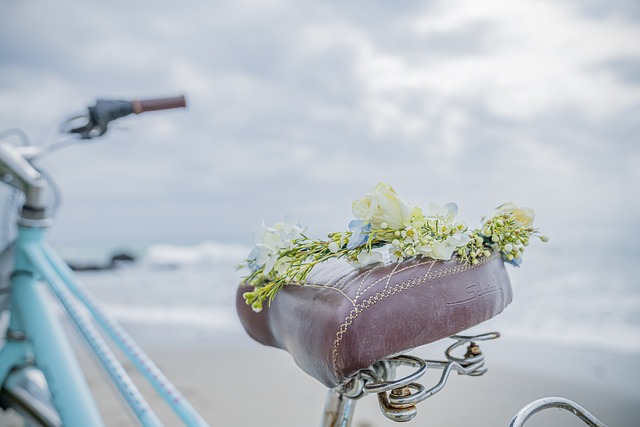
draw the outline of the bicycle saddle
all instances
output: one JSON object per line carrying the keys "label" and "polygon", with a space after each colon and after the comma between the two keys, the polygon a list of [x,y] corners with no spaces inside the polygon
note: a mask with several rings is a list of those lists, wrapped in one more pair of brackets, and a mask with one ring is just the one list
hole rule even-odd
{"label": "bicycle saddle", "polygon": [[381,359],[453,335],[493,317],[501,312],[513,299],[508,276],[500,255],[495,253],[487,258],[481,258],[477,264],[464,263],[456,258],[446,261],[436,261],[424,258],[412,258],[399,263],[378,264],[356,270],[342,259],[330,260],[318,266],[310,273],[304,286],[290,285],[283,288],[268,307],[257,313],[246,304],[242,296],[251,287],[241,286],[237,292],[236,306],[242,324],[249,335],[259,343],[287,350],[303,370],[331,389]]}

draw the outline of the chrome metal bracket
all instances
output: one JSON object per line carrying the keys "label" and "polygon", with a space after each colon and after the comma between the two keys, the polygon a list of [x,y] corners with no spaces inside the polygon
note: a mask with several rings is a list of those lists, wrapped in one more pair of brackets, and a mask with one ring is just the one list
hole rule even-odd
{"label": "chrome metal bracket", "polygon": [[[443,389],[451,372],[455,370],[460,375],[478,376],[483,375],[487,370],[478,342],[499,338],[499,333],[493,332],[474,336],[465,336],[457,335],[450,337],[457,341],[445,350],[446,361],[425,360],[416,356],[406,355],[401,355],[378,361],[370,368],[362,371],[348,382],[330,391],[327,407],[338,402],[348,406],[348,410],[342,412],[342,417],[332,419],[334,423],[326,421],[327,415],[325,410],[325,420],[322,427],[348,427],[353,413],[353,401],[371,393],[377,393],[380,409],[387,418],[397,422],[405,422],[414,418],[417,414],[417,404],[431,397]],[[441,377],[437,384],[428,389],[416,382],[426,373],[428,368],[442,369]],[[395,379],[396,368],[403,365],[416,368],[411,374],[399,379]],[[461,357],[453,356],[453,351],[466,344],[466,354]],[[335,407],[331,413],[336,413]]]}
{"label": "chrome metal bracket", "polygon": [[[348,382],[329,391],[322,427],[350,427],[356,401],[369,393],[376,393],[382,413],[388,418],[397,422],[409,421],[417,415],[417,404],[431,397],[443,389],[451,372],[455,370],[460,375],[479,376],[487,372],[484,356],[477,342],[495,339],[500,336],[498,331],[474,336],[451,336],[456,342],[445,350],[446,361],[425,360],[416,356],[402,355],[381,360],[369,368],[360,372]],[[571,412],[591,427],[606,427],[606,425],[577,403],[561,397],[547,397],[530,403],[521,409],[512,420],[509,427],[521,427],[536,413],[551,408],[560,408]],[[425,374],[428,368],[442,369],[442,373],[437,384],[428,389],[416,382]],[[396,368],[403,365],[416,368],[411,374],[399,379],[395,379]],[[457,357],[452,354],[455,350],[466,345],[466,353],[461,357]]]}

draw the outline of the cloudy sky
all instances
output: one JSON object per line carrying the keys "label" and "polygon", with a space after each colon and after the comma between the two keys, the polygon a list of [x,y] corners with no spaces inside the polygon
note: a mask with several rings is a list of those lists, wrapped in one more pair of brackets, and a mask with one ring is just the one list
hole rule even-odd
{"label": "cloudy sky", "polygon": [[77,1],[0,0],[0,128],[21,127],[38,143],[46,139],[59,121],[101,98],[138,98],[186,94],[189,108],[124,119],[102,141],[57,152],[41,162],[56,178],[65,198],[52,239],[60,244],[192,241],[215,240],[249,242],[251,228],[264,220],[272,223],[290,213],[309,226],[312,236],[345,228],[351,216],[351,202],[381,180],[389,183],[408,200],[423,207],[455,200],[471,226],[504,200],[535,208],[538,224],[551,235],[588,229],[625,235],[629,227],[639,226],[640,140],[640,5],[636,0],[534,1],[305,1],[279,0],[219,2]]}

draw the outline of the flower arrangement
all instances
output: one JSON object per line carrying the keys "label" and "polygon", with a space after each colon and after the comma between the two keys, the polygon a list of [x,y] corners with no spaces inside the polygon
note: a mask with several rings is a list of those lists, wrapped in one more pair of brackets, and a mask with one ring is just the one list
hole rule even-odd
{"label": "flower arrangement", "polygon": [[361,198],[353,202],[352,209],[355,219],[350,222],[348,231],[330,233],[325,240],[313,239],[305,236],[305,230],[291,217],[270,227],[262,226],[254,230],[255,245],[246,262],[251,272],[242,284],[253,286],[253,290],[243,294],[245,301],[257,312],[261,311],[265,301],[271,301],[282,287],[291,284],[303,285],[308,275],[315,266],[331,258],[345,258],[357,268],[379,262],[400,262],[407,258],[421,256],[436,260],[448,260],[455,256],[463,263],[477,264],[480,258],[490,256],[493,251],[499,251],[505,261],[518,266],[522,261],[522,255],[532,236],[536,236],[545,243],[548,239],[532,226],[534,218],[533,210],[510,203],[501,204],[489,217],[483,219],[480,229],[469,230],[465,223],[457,219],[458,209],[456,203],[448,203],[442,207],[432,203],[427,213],[403,200],[389,184],[380,183]]}

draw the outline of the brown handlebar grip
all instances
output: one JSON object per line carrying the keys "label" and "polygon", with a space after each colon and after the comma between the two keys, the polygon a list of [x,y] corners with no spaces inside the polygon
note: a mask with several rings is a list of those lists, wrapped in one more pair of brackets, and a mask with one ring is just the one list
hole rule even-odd
{"label": "brown handlebar grip", "polygon": [[144,112],[161,110],[177,108],[186,107],[186,100],[184,96],[180,96],[176,97],[155,99],[141,100],[136,100],[132,101],[133,111],[136,115]]}

